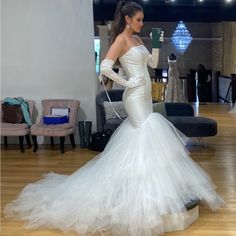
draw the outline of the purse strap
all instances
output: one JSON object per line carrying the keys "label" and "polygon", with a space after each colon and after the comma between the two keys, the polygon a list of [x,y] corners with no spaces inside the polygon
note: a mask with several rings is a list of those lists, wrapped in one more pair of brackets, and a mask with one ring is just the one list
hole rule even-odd
{"label": "purse strap", "polygon": [[120,120],[124,121],[124,119],[122,119],[118,113],[116,111],[113,105],[109,95],[108,93],[103,79],[101,79],[102,84],[104,88],[106,94],[109,102],[113,110],[113,111]]}

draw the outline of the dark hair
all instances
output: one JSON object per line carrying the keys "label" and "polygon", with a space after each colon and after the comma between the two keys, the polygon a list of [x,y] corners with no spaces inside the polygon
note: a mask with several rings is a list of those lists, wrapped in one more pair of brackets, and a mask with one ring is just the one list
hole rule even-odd
{"label": "dark hair", "polygon": [[170,57],[169,55],[169,60],[176,60],[177,58],[177,56],[175,54],[171,53]]}
{"label": "dark hair", "polygon": [[204,65],[203,64],[199,64],[198,67],[197,71],[198,70],[199,71],[205,71],[206,70]]}
{"label": "dark hair", "polygon": [[198,77],[198,81],[201,83],[206,83],[208,75],[208,72],[203,64],[199,64],[197,69]]}
{"label": "dark hair", "polygon": [[111,33],[110,44],[112,44],[115,40],[115,39],[124,29],[126,25],[125,16],[133,17],[137,11],[143,11],[143,8],[137,3],[133,1],[127,1],[121,0],[117,5],[115,13],[114,20],[112,24]]}

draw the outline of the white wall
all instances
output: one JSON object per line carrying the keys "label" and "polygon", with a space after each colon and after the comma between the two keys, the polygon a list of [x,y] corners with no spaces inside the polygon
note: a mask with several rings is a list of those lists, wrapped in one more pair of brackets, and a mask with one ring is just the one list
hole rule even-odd
{"label": "white wall", "polygon": [[[1,52],[1,42],[2,42],[1,38],[2,38],[1,34],[2,26],[1,28],[2,22],[1,18],[3,17],[1,17],[0,18],[0,55],[2,55]],[[0,81],[2,81],[2,67],[1,58],[3,57],[0,57]],[[1,6],[2,4],[1,0],[0,1],[0,16],[1,16]]]}
{"label": "white wall", "polygon": [[19,96],[36,100],[39,113],[41,113],[41,99],[52,98],[60,98],[77,99],[81,102],[79,114],[79,120],[93,120],[93,129],[96,129],[95,97],[96,93],[97,83],[95,76],[94,36],[93,17],[92,0],[2,0],[2,85],[1,98],[8,97]]}

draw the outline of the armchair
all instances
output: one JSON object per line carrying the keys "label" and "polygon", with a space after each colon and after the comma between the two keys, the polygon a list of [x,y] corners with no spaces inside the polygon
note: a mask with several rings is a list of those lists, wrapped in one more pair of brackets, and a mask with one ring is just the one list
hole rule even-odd
{"label": "armchair", "polygon": [[[24,143],[24,136],[26,139],[26,141],[30,149],[31,145],[30,136],[29,137],[30,128],[28,124],[26,123],[17,124],[13,123],[7,123],[2,121],[2,105],[0,108],[1,126],[1,136],[5,137],[4,138],[4,144],[6,148],[8,144],[7,141],[7,137],[10,136],[18,136],[19,138],[19,144],[21,152],[24,153],[24,150],[25,152],[23,141]],[[31,100],[25,100],[27,101],[29,105],[29,109],[30,117],[32,117],[33,112],[35,105],[35,101]],[[3,102],[3,100],[1,100],[1,105]]]}
{"label": "armchair", "polygon": [[[38,136],[49,136],[51,140],[51,145],[54,145],[53,137],[60,137],[60,147],[61,153],[64,153],[64,146],[65,136],[69,135],[72,147],[75,147],[74,135],[73,134],[74,131],[76,126],[76,122],[78,111],[79,106],[80,102],[76,100],[56,99],[50,99],[46,100],[42,100],[42,109],[43,109],[40,123],[36,124],[34,124],[31,128],[31,132],[34,145],[34,147],[33,151],[36,152],[38,148],[37,137]],[[53,108],[69,108],[69,123],[60,124],[52,125],[47,125],[43,123],[43,117],[46,115],[51,114],[52,107]]]}

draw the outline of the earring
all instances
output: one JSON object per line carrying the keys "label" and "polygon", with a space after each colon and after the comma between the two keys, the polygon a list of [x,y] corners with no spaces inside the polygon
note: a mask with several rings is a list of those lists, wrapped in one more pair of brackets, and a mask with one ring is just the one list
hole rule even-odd
{"label": "earring", "polygon": [[130,29],[130,25],[128,24],[126,25],[127,29]]}

